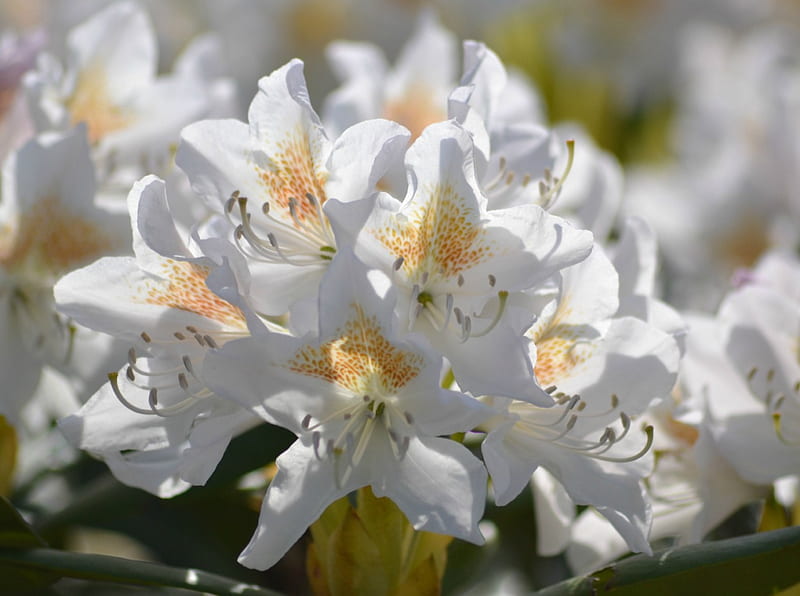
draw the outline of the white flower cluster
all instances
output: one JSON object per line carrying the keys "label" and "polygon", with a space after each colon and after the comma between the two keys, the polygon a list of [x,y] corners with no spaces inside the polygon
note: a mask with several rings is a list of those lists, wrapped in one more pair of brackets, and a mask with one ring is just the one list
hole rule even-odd
{"label": "white flower cluster", "polygon": [[[6,122],[25,122],[38,133],[4,145],[0,231],[0,371],[8,387],[0,412],[14,420],[49,366],[68,376],[76,392],[94,392],[98,370],[119,369],[81,408],[58,423],[70,443],[104,460],[118,479],[166,498],[208,481],[232,438],[266,421],[291,430],[298,439],[276,460],[277,472],[266,492],[257,529],[239,562],[261,570],[274,565],[333,501],[365,485],[396,503],[414,527],[479,543],[489,477],[496,504],[506,505],[532,483],[543,554],[567,551],[576,569],[625,551],[650,552],[649,538],[679,534],[696,541],[738,506],[760,497],[766,485],[797,472],[800,461],[800,266],[794,256],[770,257],[724,302],[718,318],[689,315],[690,334],[678,313],[656,297],[655,236],[644,219],[617,220],[622,175],[620,166],[580,133],[545,127],[536,93],[481,42],[464,42],[461,75],[456,74],[457,42],[426,13],[393,67],[369,44],[336,42],[328,52],[342,85],[326,99],[322,118],[311,105],[301,60],[294,59],[260,80],[245,122],[233,119],[233,89],[214,62],[215,41],[207,38],[187,48],[171,75],[156,77],[156,41],[144,12],[135,4],[121,1],[70,32],[66,64],[44,53],[26,74],[14,106],[30,115]],[[610,229],[622,230],[618,242],[606,244]],[[591,505],[576,519],[576,505]]]}

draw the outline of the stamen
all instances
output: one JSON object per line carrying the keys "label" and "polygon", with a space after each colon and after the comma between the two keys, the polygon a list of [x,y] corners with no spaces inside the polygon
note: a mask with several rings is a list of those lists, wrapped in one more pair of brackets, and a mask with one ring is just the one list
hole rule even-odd
{"label": "stamen", "polygon": [[497,293],[499,302],[497,310],[494,317],[487,327],[482,331],[478,333],[473,333],[470,337],[482,337],[486,335],[494,329],[501,319],[504,313],[506,306],[509,293],[506,291],[501,291]]}
{"label": "stamen", "polygon": [[539,189],[540,191],[540,206],[546,210],[552,207],[559,195],[565,181],[570,173],[574,159],[574,140],[567,140],[566,143],[568,153],[567,162],[563,173],[560,178],[553,178],[548,168],[544,171],[546,183],[540,183]]}

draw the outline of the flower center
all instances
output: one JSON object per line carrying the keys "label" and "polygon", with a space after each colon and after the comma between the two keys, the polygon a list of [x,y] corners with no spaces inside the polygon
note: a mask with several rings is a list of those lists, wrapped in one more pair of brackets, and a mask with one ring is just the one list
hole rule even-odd
{"label": "flower center", "polygon": [[[263,202],[261,210],[263,228],[270,230],[264,235],[254,228],[252,215],[248,210],[248,199],[235,191],[227,202],[225,210],[228,220],[234,227],[234,241],[239,251],[248,259],[265,263],[283,263],[298,266],[319,265],[331,260],[336,251],[336,242],[328,219],[322,210],[320,203],[312,193],[307,193],[301,202],[293,197],[288,200],[289,222],[273,213],[269,202]],[[232,215],[238,206],[240,224],[234,221]]]}

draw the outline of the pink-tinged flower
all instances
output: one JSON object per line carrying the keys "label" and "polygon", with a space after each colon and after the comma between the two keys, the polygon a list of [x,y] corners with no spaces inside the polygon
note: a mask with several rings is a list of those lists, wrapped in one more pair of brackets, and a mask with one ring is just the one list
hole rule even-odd
{"label": "pink-tinged flower", "polygon": [[135,257],[108,257],[61,278],[54,291],[60,312],[89,327],[129,342],[128,361],[77,413],[60,421],[60,427],[71,443],[106,460],[119,480],[167,497],[196,484],[203,484],[214,470],[232,436],[258,423],[258,419],[234,404],[217,398],[201,378],[206,354],[231,339],[249,335],[244,303],[240,306],[224,300],[211,287],[236,299],[237,284],[246,288],[247,274],[234,248],[221,241],[197,239],[188,246],[179,235],[168,211],[164,183],[151,175],[133,186],[128,200],[133,230]]}
{"label": "pink-tinged flower", "polygon": [[481,462],[459,443],[440,436],[471,429],[486,416],[486,408],[466,394],[439,388],[443,360],[418,336],[397,337],[392,293],[387,279],[366,270],[348,250],[338,252],[323,279],[320,290],[318,331],[300,338],[262,333],[229,343],[206,359],[205,377],[215,391],[292,430],[299,439],[277,459],[278,472],[266,492],[257,531],[238,560],[246,566],[262,569],[272,566],[334,500],[368,484],[377,496],[387,496],[397,504],[416,529],[448,534],[478,543],[483,542],[477,524],[484,508],[487,475]]}
{"label": "pink-tinged flower", "polygon": [[527,289],[562,268],[584,259],[591,249],[591,233],[579,230],[532,204],[505,209],[487,210],[487,201],[475,178],[472,136],[457,123],[450,121],[431,125],[407,152],[408,193],[402,202],[384,194],[379,197],[362,228],[341,205],[332,204],[329,212],[337,226],[356,236],[355,252],[366,264],[386,272],[398,290],[398,310],[407,328],[424,334],[451,363],[459,386],[475,395],[489,393],[537,400],[544,405],[552,400],[535,386],[523,332],[527,323],[505,313],[509,294]]}
{"label": "pink-tinged flower", "polygon": [[[206,199],[211,208],[229,214],[233,239],[247,259],[252,275],[252,300],[258,311],[273,315],[284,314],[297,300],[315,296],[319,281],[342,239],[336,237],[327,216],[327,202],[332,196],[347,204],[370,196],[391,162],[400,160],[408,139],[408,132],[397,124],[382,120],[363,122],[346,130],[334,141],[329,140],[309,101],[301,61],[294,60],[259,81],[259,90],[249,108],[249,125],[235,120],[212,120],[198,122],[184,129],[176,161],[187,174],[195,191]],[[363,221],[363,215],[350,211],[350,216]]]}
{"label": "pink-tinged flower", "polygon": [[0,210],[0,344],[3,353],[0,364],[4,379],[13,380],[2,399],[2,413],[15,419],[21,406],[37,383],[43,363],[69,370],[75,358],[80,359],[84,332],[79,333],[69,320],[56,314],[53,299],[53,285],[58,277],[103,255],[122,252],[129,239],[124,216],[96,204],[94,176],[84,127],[79,127],[69,133],[44,135],[31,140],[9,156],[3,165]]}
{"label": "pink-tinged flower", "polygon": [[7,155],[31,137],[34,132],[33,126],[21,88],[21,81],[24,74],[34,66],[37,54],[45,43],[45,37],[42,31],[37,31],[19,36],[5,32],[0,33],[0,162],[4,161]]}

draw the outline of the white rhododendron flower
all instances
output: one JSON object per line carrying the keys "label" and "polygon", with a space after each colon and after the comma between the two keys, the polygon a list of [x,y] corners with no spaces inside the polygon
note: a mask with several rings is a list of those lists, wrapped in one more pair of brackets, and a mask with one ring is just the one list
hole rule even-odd
{"label": "white rhododendron flower", "polygon": [[[643,411],[654,398],[668,395],[674,383],[681,354],[673,337],[638,319],[627,316],[615,316],[619,303],[616,271],[597,245],[591,255],[582,262],[563,271],[558,296],[552,300],[547,294],[530,296],[533,309],[541,302],[537,321],[528,332],[537,382],[556,398],[556,405],[547,408],[495,398],[484,398],[498,409],[498,415],[483,426],[489,433],[483,444],[483,454],[495,488],[495,500],[502,505],[512,500],[527,484],[540,465],[562,484],[565,492],[542,491],[563,495],[582,505],[592,505],[610,521],[632,550],[649,552],[648,535],[651,514],[641,481],[653,468],[649,450],[653,440],[653,426],[642,427],[632,418]],[[568,523],[575,510],[558,502],[550,508],[561,513]],[[550,555],[566,548],[566,533],[560,532],[562,544],[541,546]]]}
{"label": "white rhododendron flower", "polygon": [[129,197],[135,257],[106,257],[61,279],[55,288],[59,311],[87,326],[129,341],[128,363],[117,373],[109,374],[110,380],[79,412],[60,421],[61,429],[72,443],[106,460],[120,480],[168,497],[195,484],[203,484],[213,471],[231,437],[258,423],[256,418],[234,404],[218,399],[202,380],[203,363],[207,352],[233,338],[249,335],[244,312],[210,290],[211,277],[223,275],[222,262],[237,269],[239,283],[247,285],[247,270],[236,266],[236,249],[219,241],[187,246],[174,226],[167,207],[163,181],[151,176],[134,185]]}
{"label": "white rhododendron flower", "polygon": [[[398,124],[383,120],[366,121],[347,129],[334,141],[329,140],[309,101],[301,61],[293,60],[259,82],[259,91],[250,105],[249,125],[235,120],[209,120],[196,123],[184,129],[176,160],[191,180],[193,189],[217,212],[226,212],[231,220],[231,236],[248,261],[252,276],[252,299],[258,311],[273,315],[283,315],[295,302],[315,295],[318,284],[340,241],[328,220],[326,205],[330,197],[348,203],[374,195],[379,181],[392,161],[400,161],[408,139],[408,132]],[[363,220],[364,215],[348,210],[348,217]]]}
{"label": "white rhododendron flower", "polygon": [[[766,489],[744,480],[727,460],[723,451],[715,441],[706,419],[710,399],[730,399],[729,395],[708,391],[710,384],[725,387],[727,383],[722,377],[736,373],[720,363],[723,355],[716,322],[709,316],[692,315],[685,317],[690,329],[678,385],[672,397],[661,400],[649,408],[644,418],[654,425],[654,442],[655,468],[645,481],[647,496],[652,506],[653,525],[649,537],[651,543],[665,539],[673,539],[676,544],[698,543],[709,532],[740,507],[766,496]],[[630,549],[610,523],[593,511],[587,510],[580,515],[569,530],[569,545],[566,551],[567,560],[575,573],[588,572],[626,553]]]}
{"label": "white rhododendron flower", "polygon": [[323,119],[332,130],[342,131],[356,123],[373,118],[385,118],[398,122],[410,130],[413,138],[417,138],[429,124],[447,119],[447,98],[457,83],[458,43],[454,35],[439,24],[433,13],[425,11],[421,15],[415,31],[406,43],[394,66],[390,67],[380,48],[370,43],[338,41],[329,45],[326,52],[333,71],[342,82],[342,86],[327,96]]}
{"label": "white rhododendron flower", "polygon": [[[800,335],[800,306],[799,293],[800,266],[795,256],[772,254],[756,267],[742,286],[728,295],[719,309],[720,340],[729,368],[735,372],[727,383],[732,385],[725,400],[715,400],[711,405],[714,433],[726,457],[743,478],[758,484],[769,484],[781,477],[796,474],[800,465],[800,363],[798,359],[798,339]],[[709,383],[709,392],[721,391],[720,383]]]}
{"label": "white rhododendron flower", "polygon": [[380,195],[360,232],[343,207],[330,211],[336,224],[356,232],[355,253],[367,264],[385,271],[398,289],[398,310],[408,329],[422,333],[449,359],[460,387],[475,394],[494,393],[547,403],[551,400],[535,386],[522,332],[524,328],[515,317],[504,316],[509,293],[526,289],[556,271],[585,257],[591,248],[591,235],[531,204],[487,212],[487,199],[476,183],[472,141],[468,132],[452,120],[429,126],[407,152],[408,192],[402,202],[388,195]]}
{"label": "white rhododendron flower", "polygon": [[64,129],[80,122],[86,123],[94,158],[104,179],[119,167],[133,168],[134,180],[146,172],[141,171],[142,163],[151,168],[161,167],[168,158],[181,127],[207,114],[216,104],[219,88],[199,75],[200,71],[184,64],[182,71],[172,76],[156,77],[157,46],[152,24],[139,4],[127,1],[114,3],[71,31],[67,39],[68,56],[64,66],[52,55],[41,55],[37,69],[27,74],[25,84],[32,116],[38,130]]}
{"label": "white rhododendron flower", "polygon": [[444,533],[479,543],[483,540],[476,524],[483,513],[487,474],[481,462],[459,443],[439,436],[472,429],[487,413],[486,408],[467,394],[439,388],[442,360],[420,336],[396,334],[405,323],[394,316],[394,292],[383,277],[370,275],[348,250],[335,256],[319,288],[319,331],[300,338],[255,332],[252,338],[233,341],[208,357],[204,373],[213,390],[292,430],[299,439],[276,460],[278,471],[264,498],[258,529],[239,560],[247,566],[262,569],[272,566],[332,502],[358,488],[369,485],[377,496],[389,496],[405,514],[415,529]]}
{"label": "white rhododendron flower", "polygon": [[0,361],[4,379],[13,380],[4,392],[1,413],[16,420],[19,409],[35,387],[44,363],[68,370],[74,359],[100,359],[100,354],[84,354],[80,349],[84,335],[67,318],[57,315],[53,301],[53,285],[60,276],[104,254],[120,253],[129,242],[125,216],[96,203],[94,177],[84,126],[63,134],[53,133],[36,137],[11,154],[3,164],[0,209],[0,330],[3,355]]}

